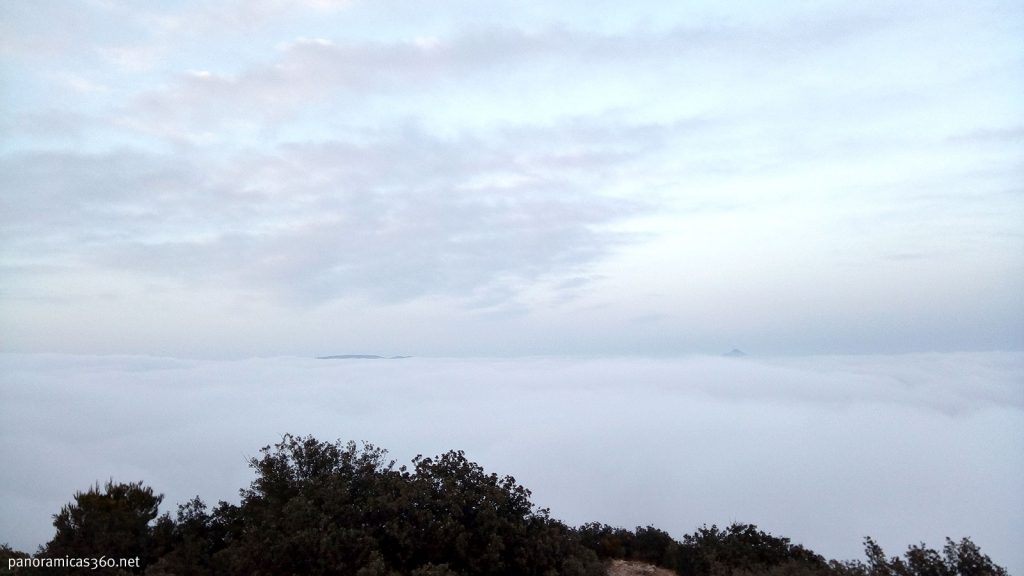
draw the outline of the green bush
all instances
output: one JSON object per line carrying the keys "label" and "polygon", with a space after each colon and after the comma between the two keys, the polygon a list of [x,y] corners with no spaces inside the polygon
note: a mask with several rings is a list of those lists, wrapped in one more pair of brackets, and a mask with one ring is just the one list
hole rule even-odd
{"label": "green bush", "polygon": [[433,458],[416,457],[411,468],[394,466],[384,451],[369,444],[322,443],[310,437],[285,436],[281,443],[263,449],[250,463],[258,475],[236,506],[223,503],[210,515],[198,499],[180,509],[176,526],[176,547],[158,567],[166,575],[193,566],[193,573],[260,574],[351,574],[362,576],[401,574],[433,575],[596,575],[604,572],[595,555],[578,543],[575,533],[531,505],[529,492],[511,477],[489,474],[456,450]]}

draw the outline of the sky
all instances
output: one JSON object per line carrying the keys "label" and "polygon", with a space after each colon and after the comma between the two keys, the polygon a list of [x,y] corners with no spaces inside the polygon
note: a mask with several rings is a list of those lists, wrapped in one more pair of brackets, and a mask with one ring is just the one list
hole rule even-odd
{"label": "sky", "polygon": [[361,353],[420,356],[673,355],[741,350],[768,354],[893,353],[1024,349],[1024,8],[1011,1],[944,2],[525,2],[306,0],[186,1],[40,0],[0,4],[0,351],[146,355],[198,358]]}
{"label": "sky", "polygon": [[532,492],[531,502],[573,526],[593,521],[629,528],[654,525],[680,539],[705,524],[751,523],[832,559],[863,559],[863,537],[872,535],[890,555],[900,555],[912,544],[941,549],[947,538],[969,538],[1012,575],[1024,574],[1024,491],[1024,353],[1018,352],[724,358],[712,355],[671,358],[413,358],[397,360],[320,360],[297,357],[214,360],[105,355],[0,354],[0,542],[30,553],[53,537],[52,517],[77,492],[97,483],[143,481],[165,497],[161,510],[171,512],[197,494],[207,503],[238,502],[238,491],[254,479],[245,461],[287,432],[328,441],[368,441],[389,451],[398,464],[459,448],[488,472],[512,476]]}

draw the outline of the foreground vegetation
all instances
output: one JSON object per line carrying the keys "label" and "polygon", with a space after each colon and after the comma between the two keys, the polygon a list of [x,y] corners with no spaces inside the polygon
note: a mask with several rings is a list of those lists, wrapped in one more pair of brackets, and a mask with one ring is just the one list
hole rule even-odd
{"label": "foreground vegetation", "polygon": [[257,476],[236,505],[222,502],[211,509],[198,497],[178,507],[176,517],[157,514],[163,497],[141,483],[97,485],[78,494],[54,516],[55,536],[33,556],[0,546],[0,571],[22,574],[75,573],[75,569],[19,567],[18,559],[58,559],[80,557],[139,558],[131,567],[102,570],[77,569],[81,573],[114,573],[150,575],[240,575],[467,576],[474,575],[601,576],[612,559],[640,560],[689,576],[1006,576],[1005,572],[968,539],[947,542],[940,552],[922,545],[910,547],[902,557],[890,557],[869,537],[865,542],[866,560],[837,562],[750,525],[705,526],[679,540],[652,526],[628,530],[597,523],[570,528],[530,502],[530,492],[511,477],[487,473],[458,450],[433,458],[416,457],[410,467],[396,467],[383,450],[370,445],[331,443],[288,435],[250,462]]}

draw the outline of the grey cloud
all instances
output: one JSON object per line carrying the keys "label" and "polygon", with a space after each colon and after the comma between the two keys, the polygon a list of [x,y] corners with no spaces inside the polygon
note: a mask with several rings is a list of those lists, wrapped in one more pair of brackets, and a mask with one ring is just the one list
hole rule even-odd
{"label": "grey cloud", "polygon": [[0,180],[3,184],[3,231],[7,245],[38,241],[43,236],[70,244],[83,244],[145,234],[154,221],[173,222],[189,202],[195,201],[198,176],[180,161],[162,162],[146,154],[128,151],[103,154],[86,154],[71,152],[47,152],[12,154],[0,158]]}
{"label": "grey cloud", "polygon": [[62,109],[51,109],[45,111],[10,115],[0,119],[0,128],[11,134],[23,135],[46,140],[52,143],[63,144],[70,142],[80,143],[83,137],[88,131],[97,127],[97,119],[78,112]]}
{"label": "grey cloud", "polygon": [[522,130],[489,140],[443,141],[414,130],[386,134],[373,141],[286,145],[270,153],[240,155],[224,161],[123,152],[104,154],[45,153],[8,156],[0,165],[0,181],[9,192],[3,199],[7,260],[25,263],[99,264],[103,269],[174,279],[187,284],[220,286],[266,293],[294,303],[317,303],[351,295],[394,302],[438,293],[472,302],[502,302],[533,281],[578,275],[629,237],[603,228],[642,209],[642,204],[601,194],[602,176],[629,163],[640,141],[609,134],[602,140],[593,138],[595,131],[576,126],[545,138]]}
{"label": "grey cloud", "polygon": [[979,144],[1004,145],[1013,144],[1021,144],[1024,140],[1024,126],[1014,126],[1002,128],[981,129],[949,137],[948,140],[953,143],[974,145]]}

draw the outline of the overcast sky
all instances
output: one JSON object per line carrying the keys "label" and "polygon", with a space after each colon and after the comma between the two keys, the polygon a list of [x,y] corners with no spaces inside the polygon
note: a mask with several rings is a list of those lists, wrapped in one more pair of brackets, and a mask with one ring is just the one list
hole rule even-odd
{"label": "overcast sky", "polygon": [[772,354],[1020,349],[1024,346],[1024,7],[1013,1],[550,2],[262,0],[197,1],[37,0],[0,3],[0,349],[9,352],[131,353],[220,357],[287,354],[366,353],[430,355],[608,354],[720,352],[735,347]]}

